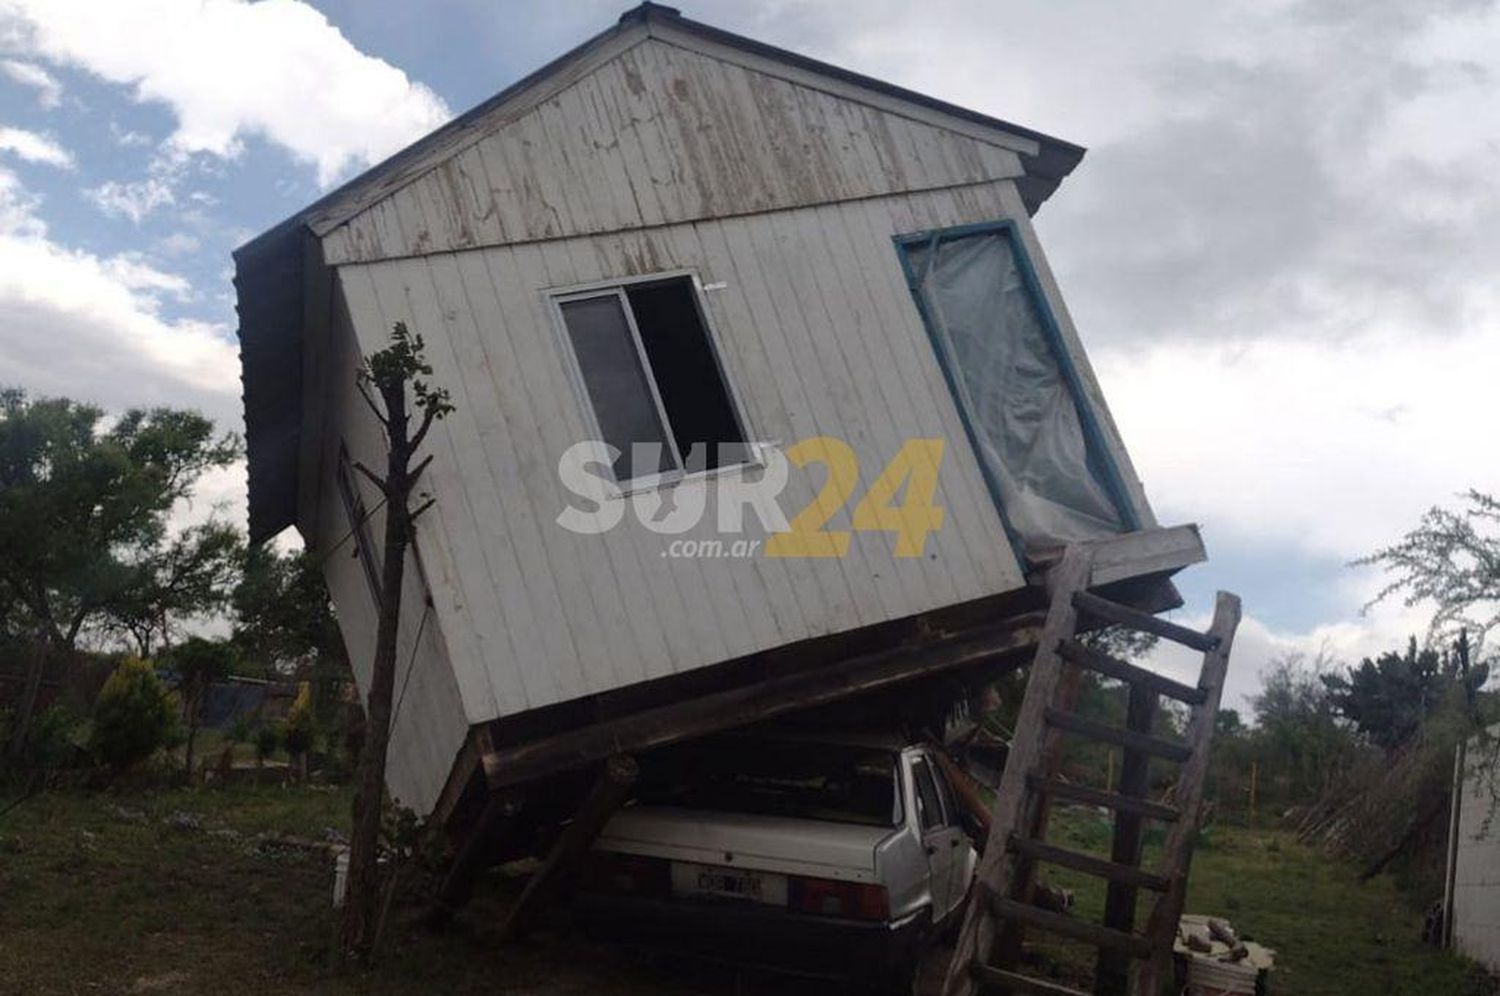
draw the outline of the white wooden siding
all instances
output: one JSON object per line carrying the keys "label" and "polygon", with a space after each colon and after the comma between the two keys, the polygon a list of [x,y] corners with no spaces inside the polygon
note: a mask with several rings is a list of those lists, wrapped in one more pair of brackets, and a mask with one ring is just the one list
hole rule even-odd
{"label": "white wooden siding", "polygon": [[[438,541],[430,542],[420,526],[417,552],[409,555],[404,584],[388,782],[393,798],[421,813],[431,811],[466,734],[468,725],[443,627],[426,609],[427,589],[423,574],[432,575],[432,588],[450,589],[449,547]],[[367,695],[377,627],[376,608],[335,480],[340,444],[347,446],[351,458],[377,468],[383,465],[384,442],[378,424],[356,393],[354,375],[359,361],[348,313],[335,306],[325,355],[327,418],[320,463],[324,486],[319,489],[318,532],[309,537],[309,548],[321,561],[359,690]],[[356,473],[354,483],[371,511],[370,532],[378,546],[385,518],[373,486]],[[480,659],[469,630],[455,617],[446,632],[464,661]],[[474,684],[475,706],[484,709],[483,682]]]}
{"label": "white wooden siding", "polygon": [[594,69],[518,118],[503,124],[325,234],[324,251],[330,263],[362,262],[656,226],[1018,177],[1023,171],[1016,153],[995,143],[814,87],[704,54],[657,38],[648,38]]}
{"label": "white wooden siding", "polygon": [[[403,320],[426,338],[435,381],[452,390],[457,411],[433,432],[432,488],[438,503],[418,529],[468,721],[507,715],[829,633],[847,630],[1017,588],[1023,582],[903,277],[892,235],[1003,217],[1012,210],[1009,180],[653,228],[342,266],[337,283],[365,352],[384,346],[392,323]],[[860,457],[860,486],[827,527],[846,530],[852,506],[908,438],[945,440],[937,500],[947,518],[921,558],[897,560],[888,533],[855,533],[849,555],[839,559],[672,559],[664,555],[671,538],[650,532],[631,515],[605,536],[575,536],[554,521],[572,499],[557,477],[559,456],[589,433],[584,399],[574,383],[546,295],[549,290],[679,268],[724,287],[705,293],[706,309],[723,346],[722,362],[742,401],[752,438],[787,444],[822,434],[843,438]],[[823,469],[815,466],[793,474],[781,503],[790,516],[809,503],[822,485]],[[703,523],[679,538],[718,539],[711,492]],[[751,515],[745,537],[765,539]],[[680,484],[681,489],[713,488],[712,480]]]}
{"label": "white wooden siding", "polygon": [[1458,950],[1478,961],[1492,971],[1500,973],[1500,812],[1496,808],[1493,770],[1494,756],[1485,756],[1489,750],[1479,738],[1469,742],[1465,777],[1461,793],[1453,893],[1453,939]]}

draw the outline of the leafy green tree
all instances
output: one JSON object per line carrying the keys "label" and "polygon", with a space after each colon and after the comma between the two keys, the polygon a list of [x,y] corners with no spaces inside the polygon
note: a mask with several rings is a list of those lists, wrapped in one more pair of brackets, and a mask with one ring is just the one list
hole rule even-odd
{"label": "leafy green tree", "polygon": [[[129,411],[108,424],[100,408],[66,399],[32,399],[18,389],[0,390],[0,602],[11,630],[30,642],[48,645],[66,660],[72,657],[82,630],[105,619],[111,606],[130,596],[140,559],[166,542],[168,517],[175,505],[190,493],[203,472],[232,463],[242,452],[237,437],[217,433],[211,421],[195,412],[163,408]],[[39,650],[29,655],[26,678],[12,729],[9,751],[15,757],[24,749],[44,667],[44,656]]]}
{"label": "leafy green tree", "polygon": [[1488,676],[1488,666],[1461,667],[1459,653],[1441,654],[1433,649],[1419,650],[1416,638],[1412,636],[1405,653],[1386,652],[1373,659],[1366,658],[1345,673],[1330,673],[1320,676],[1328,691],[1330,705],[1374,744],[1390,752],[1411,740],[1425,722],[1457,694],[1467,701],[1482,687]]}
{"label": "leafy green tree", "polygon": [[239,532],[227,523],[213,521],[188,528],[152,546],[129,552],[127,562],[122,563],[122,584],[105,606],[103,627],[131,639],[139,656],[148,657],[158,648],[170,646],[179,635],[182,624],[189,619],[209,617],[227,606],[240,575],[243,545]]}
{"label": "leafy green tree", "polygon": [[99,760],[117,772],[123,771],[145,760],[161,748],[171,746],[179,736],[179,701],[157,674],[151,662],[133,656],[122,661],[103,686],[95,703],[90,748]]}
{"label": "leafy green tree", "polygon": [[181,700],[186,731],[184,754],[184,774],[191,780],[194,764],[195,741],[202,724],[202,712],[212,685],[224,678],[231,672],[235,657],[234,648],[226,642],[209,640],[194,635],[173,647],[167,661],[176,673],[178,694]]}

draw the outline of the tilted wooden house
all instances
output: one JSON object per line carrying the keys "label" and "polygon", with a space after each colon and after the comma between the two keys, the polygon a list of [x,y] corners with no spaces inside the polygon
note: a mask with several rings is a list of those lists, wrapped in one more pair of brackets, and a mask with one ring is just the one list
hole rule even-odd
{"label": "tilted wooden house", "polygon": [[[1192,530],[1159,530],[1029,220],[1084,154],[1057,139],[691,21],[669,8],[645,3],[612,27],[241,248],[236,255],[250,471],[250,532],[258,542],[294,524],[324,565],[355,669],[371,659],[382,508],[349,464],[382,460],[380,428],[355,391],[356,366],[402,321],[425,338],[436,383],[451,390],[457,411],[430,436],[432,509],[419,520],[405,598],[389,787],[405,805],[446,818],[463,799],[509,784],[626,750],[940,674],[962,676],[1034,641],[1038,597],[1027,573],[1067,541],[1139,534],[1096,564],[1096,583],[1159,577],[1202,556]],[[755,500],[721,522],[726,486],[764,495],[784,472],[781,525]],[[1132,588],[1130,598],[1155,610],[1173,593],[1165,583]],[[589,439],[618,447],[591,464],[564,466]]]}

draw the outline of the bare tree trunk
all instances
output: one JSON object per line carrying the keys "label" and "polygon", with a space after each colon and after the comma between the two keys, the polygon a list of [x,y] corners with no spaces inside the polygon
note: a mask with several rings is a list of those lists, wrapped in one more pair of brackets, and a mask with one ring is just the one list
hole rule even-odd
{"label": "bare tree trunk", "polygon": [[410,541],[411,515],[407,504],[411,485],[409,473],[411,446],[407,433],[405,384],[397,384],[393,390],[382,389],[389,440],[386,476],[382,483],[386,498],[386,509],[377,638],[366,708],[366,734],[357,769],[347,888],[340,933],[340,959],[366,962],[371,954],[380,913],[378,853],[398,645],[399,618],[406,551]]}
{"label": "bare tree trunk", "polygon": [[30,640],[27,644],[27,666],[23,690],[13,720],[14,724],[6,755],[12,760],[18,760],[24,752],[29,739],[31,723],[39,695],[46,662],[46,649],[40,641]]}

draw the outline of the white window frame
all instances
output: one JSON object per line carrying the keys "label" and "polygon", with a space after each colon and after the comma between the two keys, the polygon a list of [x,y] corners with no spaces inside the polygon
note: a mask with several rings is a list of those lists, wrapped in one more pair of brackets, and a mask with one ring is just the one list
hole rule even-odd
{"label": "white window frame", "polygon": [[[582,407],[586,423],[594,439],[605,439],[565,318],[562,305],[576,301],[616,296],[626,319],[636,354],[644,372],[674,469],[615,481],[624,496],[733,472],[740,472],[763,465],[762,445],[753,440],[745,407],[725,364],[723,342],[706,306],[703,283],[698,273],[687,268],[551,289],[544,292],[553,320],[556,337],[564,358],[564,367]],[[688,473],[684,467],[684,456],[680,451],[660,393],[660,389],[625,290],[642,283],[661,283],[688,278],[698,318],[704,330],[734,418],[749,455],[747,460]],[[613,464],[609,468],[614,477]]]}

